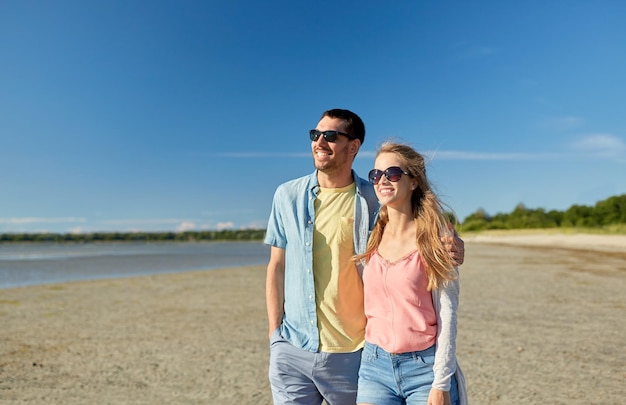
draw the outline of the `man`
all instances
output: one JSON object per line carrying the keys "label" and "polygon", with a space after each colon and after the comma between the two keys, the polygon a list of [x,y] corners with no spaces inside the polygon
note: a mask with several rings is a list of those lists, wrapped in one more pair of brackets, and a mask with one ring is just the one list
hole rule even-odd
{"label": "man", "polygon": [[[352,169],[353,161],[364,141],[365,127],[359,116],[349,110],[335,109],[324,112],[315,129],[310,131],[312,153],[316,171],[311,174],[282,184],[276,190],[264,242],[272,247],[267,268],[266,295],[270,340],[270,361],[269,374],[274,404],[320,405],[324,399],[328,405],[355,404],[361,352],[364,342],[365,317],[363,307],[363,287],[358,266],[351,259],[353,254],[365,252],[368,236],[373,226],[379,206],[374,190],[367,180],[359,178]],[[444,240],[453,259],[460,265],[463,260],[463,241],[457,237]]]}

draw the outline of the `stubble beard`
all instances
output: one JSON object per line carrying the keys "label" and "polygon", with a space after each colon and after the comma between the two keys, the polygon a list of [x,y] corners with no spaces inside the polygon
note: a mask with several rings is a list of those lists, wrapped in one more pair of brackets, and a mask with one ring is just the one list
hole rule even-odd
{"label": "stubble beard", "polygon": [[346,154],[339,155],[333,154],[334,158],[326,161],[320,161],[316,159],[314,153],[314,165],[317,170],[329,176],[330,176],[336,173],[341,173],[343,167],[346,163],[349,158]]}

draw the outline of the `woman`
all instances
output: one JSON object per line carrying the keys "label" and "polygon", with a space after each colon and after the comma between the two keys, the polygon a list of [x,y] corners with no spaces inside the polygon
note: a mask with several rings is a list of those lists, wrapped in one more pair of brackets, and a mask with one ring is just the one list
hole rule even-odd
{"label": "woman", "polygon": [[445,215],[441,204],[433,192],[428,181],[423,157],[412,148],[404,144],[384,143],[377,152],[374,169],[369,173],[369,180],[373,184],[381,206],[378,220],[368,242],[367,252],[355,258],[366,262],[363,277],[367,322],[365,337],[366,341],[359,373],[357,400],[358,404],[423,404],[434,405],[467,403],[464,380],[456,360],[456,318],[459,290],[458,273],[440,240],[441,236],[449,232],[451,226]]}

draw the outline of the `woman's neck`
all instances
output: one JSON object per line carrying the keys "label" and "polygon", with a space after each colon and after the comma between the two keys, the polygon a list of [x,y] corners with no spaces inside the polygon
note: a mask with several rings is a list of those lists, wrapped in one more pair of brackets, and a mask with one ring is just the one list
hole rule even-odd
{"label": "woman's neck", "polygon": [[389,236],[395,238],[404,236],[408,233],[415,233],[415,220],[412,215],[412,213],[399,211],[395,210],[388,210],[388,221],[385,227],[385,233]]}

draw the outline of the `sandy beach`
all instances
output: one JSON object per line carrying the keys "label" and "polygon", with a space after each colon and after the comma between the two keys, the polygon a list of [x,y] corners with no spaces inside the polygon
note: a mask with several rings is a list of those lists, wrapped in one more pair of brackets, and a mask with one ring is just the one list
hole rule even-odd
{"label": "sandy beach", "polygon": [[[0,290],[0,403],[71,404],[272,404],[267,378],[268,348],[264,295],[265,269],[260,266],[220,270],[35,286]],[[466,374],[471,404],[624,404],[626,392],[626,236],[572,235],[531,235],[467,236],[465,263],[461,268],[461,303],[459,314],[458,358]]]}

